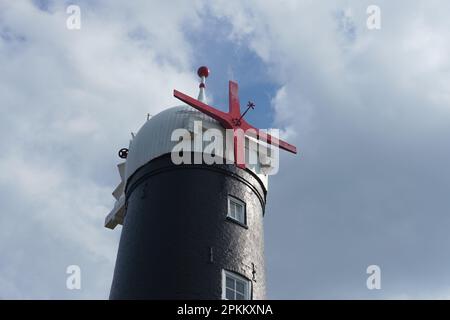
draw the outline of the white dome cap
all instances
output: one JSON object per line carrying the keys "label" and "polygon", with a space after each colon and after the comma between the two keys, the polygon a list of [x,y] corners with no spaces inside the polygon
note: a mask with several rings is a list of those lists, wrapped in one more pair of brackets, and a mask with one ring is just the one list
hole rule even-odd
{"label": "white dome cap", "polygon": [[[186,129],[189,133],[194,133],[194,121],[201,121],[202,129],[219,129],[225,138],[225,130],[219,122],[199,111],[187,105],[182,105],[166,109],[151,118],[147,120],[130,142],[126,161],[119,164],[118,169],[121,179],[121,181],[112,194],[116,200],[113,208],[105,219],[105,227],[113,229],[119,224],[122,224],[126,214],[125,205],[125,195],[124,193],[128,179],[138,170],[152,160],[165,154],[171,153],[179,141],[171,141],[172,133],[177,129]],[[268,176],[260,170],[257,166],[247,166],[247,168],[253,172],[260,178],[266,189],[268,188]],[[251,152],[257,152],[253,148]],[[249,152],[246,147],[246,152]]]}
{"label": "white dome cap", "polygon": [[212,128],[223,130],[223,128],[217,121],[195,109],[187,105],[182,105],[169,108],[159,113],[151,118],[143,125],[135,136],[130,142],[128,155],[126,160],[125,181],[127,181],[138,169],[146,164],[150,161],[160,156],[171,152],[178,141],[171,141],[171,137],[174,130],[183,128],[192,131],[194,121],[202,121],[203,127],[207,129]]}

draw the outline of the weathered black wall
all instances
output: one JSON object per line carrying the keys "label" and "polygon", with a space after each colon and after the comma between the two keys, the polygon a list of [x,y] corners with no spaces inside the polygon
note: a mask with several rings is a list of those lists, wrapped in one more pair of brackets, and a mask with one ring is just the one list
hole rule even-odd
{"label": "weathered black wall", "polygon": [[[222,269],[236,272],[252,280],[253,299],[265,299],[264,243],[263,238],[263,217],[265,202],[265,190],[259,179],[248,171],[237,168],[233,165],[173,165],[168,154],[152,161],[140,169],[131,177],[126,189],[127,205],[127,212],[124,222],[110,295],[110,299],[222,299]],[[246,202],[248,229],[227,219],[227,198],[229,194]]]}

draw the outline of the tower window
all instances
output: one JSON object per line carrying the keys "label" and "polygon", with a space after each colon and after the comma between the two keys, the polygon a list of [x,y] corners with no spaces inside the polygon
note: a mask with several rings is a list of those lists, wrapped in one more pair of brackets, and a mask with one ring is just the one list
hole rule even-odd
{"label": "tower window", "polygon": [[244,225],[246,225],[246,208],[245,203],[238,199],[231,196],[228,196],[228,217]]}
{"label": "tower window", "polygon": [[226,300],[251,300],[251,282],[245,278],[233,272],[223,270],[222,289],[222,298]]}

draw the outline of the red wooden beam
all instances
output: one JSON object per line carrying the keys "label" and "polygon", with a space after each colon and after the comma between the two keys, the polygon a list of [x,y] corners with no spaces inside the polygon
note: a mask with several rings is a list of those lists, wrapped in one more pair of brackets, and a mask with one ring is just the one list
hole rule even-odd
{"label": "red wooden beam", "polygon": [[[263,131],[252,126],[243,118],[241,116],[240,106],[238,92],[238,83],[229,80],[229,112],[226,113],[204,103],[198,100],[176,90],[174,90],[174,96],[194,108],[218,121],[225,129],[232,129],[235,131],[238,129],[242,129],[246,135],[280,148],[286,151],[296,154],[297,150],[295,146],[268,134]],[[245,168],[245,164],[239,163],[237,161],[237,137],[235,133],[234,154],[236,163],[240,168]]]}

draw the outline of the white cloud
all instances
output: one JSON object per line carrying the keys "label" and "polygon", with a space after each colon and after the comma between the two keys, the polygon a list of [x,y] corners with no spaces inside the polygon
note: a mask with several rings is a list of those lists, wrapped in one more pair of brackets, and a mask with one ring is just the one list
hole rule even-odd
{"label": "white cloud", "polygon": [[[227,18],[233,26],[232,37],[243,38],[269,67],[271,77],[280,84],[280,89],[273,100],[276,125],[292,129],[300,154],[297,158],[287,156],[282,159],[279,174],[272,178],[266,219],[269,268],[269,296],[289,298],[340,298],[357,297],[376,298],[400,296],[416,297],[433,296],[432,292],[442,292],[448,277],[446,271],[449,262],[444,252],[450,243],[446,227],[450,219],[444,214],[449,206],[446,194],[450,173],[446,168],[450,157],[448,147],[450,128],[449,91],[449,67],[450,23],[443,12],[448,12],[449,6],[444,0],[421,3],[380,1],[382,30],[371,31],[366,28],[366,8],[371,3],[363,1],[330,2],[286,1],[279,3],[253,1],[228,5],[223,1],[214,3],[214,12]],[[381,263],[386,274],[383,290],[374,293],[365,289],[365,267],[373,263]]]}
{"label": "white cloud", "polygon": [[[1,205],[0,226],[0,248],[4,254],[0,262],[0,298],[62,298],[107,297],[117,245],[117,234],[102,228],[103,219],[113,201],[110,193],[117,182],[115,150],[128,144],[130,129],[136,132],[148,113],[154,114],[177,102],[170,96],[174,87],[195,95],[196,79],[191,66],[196,45],[188,42],[186,34],[206,27],[201,20],[207,15],[232,25],[227,38],[254,51],[266,65],[272,80],[280,86],[274,99],[275,125],[285,129],[290,141],[297,144],[301,155],[283,157],[278,176],[272,177],[266,219],[269,296],[278,298],[423,297],[435,292],[447,292],[449,259],[443,254],[449,245],[447,208],[450,177],[448,143],[450,115],[449,38],[448,2],[442,1],[421,3],[380,1],[383,28],[377,31],[366,30],[366,6],[372,3],[361,1],[332,2],[284,1],[280,3],[256,1],[168,2],[79,1],[82,11],[82,30],[67,31],[65,7],[56,1],[46,11],[40,10],[29,1],[0,2],[0,129],[1,139],[0,174]],[[80,264],[85,287],[80,293],[65,290],[65,268],[70,264]],[[365,289],[366,266],[374,263],[382,266],[382,291],[372,293]]]}
{"label": "white cloud", "polygon": [[[66,28],[65,6],[61,3],[51,3],[46,11],[40,10],[30,0],[0,3],[0,103],[2,112],[0,127],[2,155],[0,159],[0,182],[2,207],[0,233],[2,252],[6,252],[0,264],[0,296],[8,298],[66,298],[107,297],[116,254],[118,233],[103,228],[103,221],[113,203],[111,192],[118,179],[115,166],[119,159],[115,157],[116,150],[128,144],[130,128],[135,131],[144,123],[147,113],[154,114],[175,103],[171,95],[174,86],[189,93],[195,90],[195,74],[191,69],[191,47],[185,40],[184,31],[197,25],[195,3],[180,1],[177,5],[160,2],[156,7],[148,1],[135,1],[131,3],[120,1],[80,2],[82,26],[80,31],[71,31]],[[66,267],[71,264],[81,265],[84,289],[79,292],[65,290]]]}

